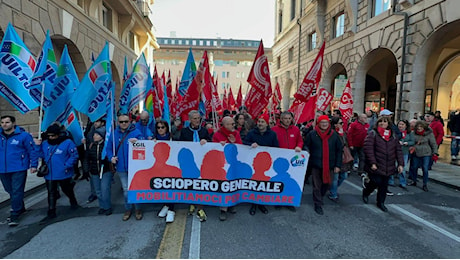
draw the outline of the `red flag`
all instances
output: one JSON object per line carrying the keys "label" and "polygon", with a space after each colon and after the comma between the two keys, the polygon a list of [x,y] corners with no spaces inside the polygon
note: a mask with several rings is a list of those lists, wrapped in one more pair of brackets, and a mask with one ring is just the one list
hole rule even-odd
{"label": "red flag", "polygon": [[232,111],[235,110],[235,103],[236,103],[234,98],[233,95],[231,87],[230,86],[229,92],[227,98],[228,105],[228,109]]}
{"label": "red flag", "polygon": [[222,109],[224,110],[228,110],[228,103],[227,92],[225,88],[224,91],[224,92],[222,100]]}
{"label": "red flag", "polygon": [[202,92],[204,76],[204,71],[203,62],[200,62],[199,68],[197,70],[197,74],[188,88],[186,93],[183,98],[178,108],[177,115],[180,115],[183,121],[188,120],[188,113],[192,110],[198,110],[200,97],[201,92]]}
{"label": "red flag", "polygon": [[251,69],[248,77],[247,82],[252,86],[245,100],[245,104],[248,109],[248,113],[255,119],[263,110],[267,105],[272,94],[272,91],[270,79],[270,73],[267,58],[264,52],[263,43],[261,39],[258,51]]}
{"label": "red flag", "polygon": [[162,98],[164,94],[162,89],[163,85],[161,78],[158,74],[157,69],[155,64],[155,66],[154,71],[152,79],[153,79],[153,83],[156,94],[154,101],[155,104],[157,101],[161,109],[160,109],[162,112],[163,102],[163,98],[160,99],[161,96]]}
{"label": "red flag", "polygon": [[349,79],[348,81],[341,97],[339,105],[339,109],[342,115],[342,118],[344,122],[348,122],[348,121],[353,115],[353,101],[351,85]]}
{"label": "red flag", "polygon": [[282,97],[279,84],[277,81],[275,88],[274,95],[272,97],[273,108],[276,109],[277,109],[278,105],[279,105],[281,100],[282,100]]}
{"label": "red flag", "polygon": [[[292,105],[289,109],[289,111],[294,112],[296,117],[295,123],[304,122],[309,121],[315,117],[316,101],[316,87],[319,83],[321,76],[325,43],[324,41],[317,56],[309,71],[307,73],[303,81],[295,95],[294,94],[295,99]],[[298,115],[298,113],[302,113],[302,115]],[[314,100],[311,98],[314,97]]]}
{"label": "red flag", "polygon": [[207,56],[207,52],[206,50],[203,54],[202,60],[201,61],[203,65],[204,72],[204,83],[203,90],[201,96],[202,101],[205,103],[206,114],[207,116],[209,112],[213,111],[217,111],[222,109],[221,107],[220,100],[218,96],[217,89],[212,76],[210,72],[209,65],[209,61]]}
{"label": "red flag", "polygon": [[240,105],[241,107],[243,102],[242,95],[242,87],[240,82],[240,85],[237,96],[236,102],[236,106],[239,110]]}
{"label": "red flag", "polygon": [[333,98],[332,94],[323,88],[322,88],[318,91],[317,98],[317,110],[321,111],[325,111],[328,105],[329,105]]}

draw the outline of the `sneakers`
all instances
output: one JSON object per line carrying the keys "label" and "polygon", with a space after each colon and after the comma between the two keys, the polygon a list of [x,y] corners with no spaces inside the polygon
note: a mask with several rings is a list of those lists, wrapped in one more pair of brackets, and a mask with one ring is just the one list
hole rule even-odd
{"label": "sneakers", "polygon": [[427,187],[427,185],[423,185],[423,189],[422,187],[423,191],[428,192],[429,191]]}
{"label": "sneakers", "polygon": [[188,214],[190,215],[194,215],[196,207],[194,205],[190,205]]}
{"label": "sneakers", "polygon": [[107,217],[108,216],[112,214],[112,208],[110,208],[104,211],[106,212],[104,213]]}
{"label": "sneakers", "polygon": [[18,226],[19,224],[18,217],[16,216],[12,216],[9,218],[8,225],[8,226],[13,227]]}
{"label": "sneakers", "polygon": [[353,166],[353,170],[357,170],[359,166],[358,163],[354,163]]}
{"label": "sneakers", "polygon": [[451,159],[453,160],[457,160],[457,156],[455,155],[451,155]]}
{"label": "sneakers", "polygon": [[221,221],[225,221],[227,218],[227,211],[221,210],[220,213],[219,220]]}
{"label": "sneakers", "polygon": [[141,220],[143,218],[143,214],[141,210],[135,210],[135,216],[136,220]]}
{"label": "sneakers", "polygon": [[205,221],[207,220],[207,216],[204,210],[202,209],[200,209],[199,211],[198,209],[197,216],[201,222]]}
{"label": "sneakers", "polygon": [[386,193],[387,196],[392,196],[395,194],[389,190],[387,190]]}
{"label": "sneakers", "polygon": [[268,214],[268,209],[263,205],[258,205],[259,210],[264,214]]}
{"label": "sneakers", "polygon": [[400,183],[399,187],[405,191],[409,191],[408,190],[406,186],[402,186]]}
{"label": "sneakers", "polygon": [[254,204],[252,204],[250,210],[249,211],[250,215],[255,215],[256,211],[256,205]]}
{"label": "sneakers", "polygon": [[89,196],[86,202],[87,204],[91,203],[97,199],[97,196],[92,194],[92,195]]}
{"label": "sneakers", "polygon": [[334,197],[330,194],[329,193],[328,197],[330,200],[336,203],[338,202],[338,197]]}
{"label": "sneakers", "polygon": [[170,210],[168,210],[166,216],[166,223],[172,223],[174,220],[175,216],[175,212]]}
{"label": "sneakers", "polygon": [[317,214],[322,215],[324,214],[322,207],[319,205],[315,205],[315,208],[314,209]]}
{"label": "sneakers", "polygon": [[167,216],[169,209],[169,207],[165,205],[164,205],[160,211],[159,210],[158,217],[162,218]]}
{"label": "sneakers", "polygon": [[127,210],[127,212],[126,210],[123,216],[122,219],[124,221],[130,220],[128,219],[130,218],[132,213],[131,210]]}

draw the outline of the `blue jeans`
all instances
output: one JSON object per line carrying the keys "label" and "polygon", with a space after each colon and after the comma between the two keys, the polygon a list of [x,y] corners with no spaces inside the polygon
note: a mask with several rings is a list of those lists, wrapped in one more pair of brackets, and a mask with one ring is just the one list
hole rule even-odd
{"label": "blue jeans", "polygon": [[98,199],[99,207],[106,210],[111,208],[111,189],[113,174],[113,173],[109,171],[104,173],[103,174],[101,179],[99,175],[90,175],[93,186],[94,184],[95,194],[96,194]]}
{"label": "blue jeans", "polygon": [[136,210],[140,209],[140,204],[131,204],[128,203],[128,173],[126,172],[117,172],[118,176],[119,176],[120,180],[123,190],[124,198],[124,202],[125,210],[132,210],[133,206],[134,205],[134,207]]}
{"label": "blue jeans", "polygon": [[[451,155],[457,156],[459,152],[459,146],[460,140],[458,140],[455,138],[453,138],[451,142]],[[452,132],[451,135],[454,136],[458,136],[460,133],[458,132]]]}
{"label": "blue jeans", "polygon": [[[409,158],[409,154],[403,154],[404,165],[405,165],[403,170],[402,173],[397,175],[399,179],[399,183],[402,187],[406,187],[407,184],[406,175],[408,164]],[[394,175],[391,175],[389,178],[389,185],[393,185],[395,184],[394,179]]]}
{"label": "blue jeans", "polygon": [[426,156],[420,157],[414,156],[413,159],[412,163],[410,167],[410,174],[412,178],[412,179],[415,183],[417,180],[417,171],[420,166],[422,168],[423,176],[423,185],[426,185],[428,181],[428,170],[431,159],[431,156]]}
{"label": "blue jeans", "polygon": [[19,216],[25,208],[24,207],[24,202],[23,200],[24,196],[24,192],[27,174],[27,171],[17,171],[19,172],[1,173],[0,178],[4,188],[6,192],[10,194],[11,208],[11,216]]}
{"label": "blue jeans", "polygon": [[341,172],[339,173],[334,173],[332,182],[330,186],[330,196],[334,198],[338,198],[338,194],[337,192],[338,188],[348,176],[348,173],[346,172]]}

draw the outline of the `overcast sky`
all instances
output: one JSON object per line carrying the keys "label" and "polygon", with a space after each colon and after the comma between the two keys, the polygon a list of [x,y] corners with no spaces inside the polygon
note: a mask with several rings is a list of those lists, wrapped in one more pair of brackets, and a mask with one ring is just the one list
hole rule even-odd
{"label": "overcast sky", "polygon": [[227,38],[249,40],[258,40],[263,39],[264,47],[269,47],[273,46],[275,22],[275,0],[155,0],[153,7],[153,21],[157,37],[169,37],[171,31],[175,31],[176,37],[199,38]]}

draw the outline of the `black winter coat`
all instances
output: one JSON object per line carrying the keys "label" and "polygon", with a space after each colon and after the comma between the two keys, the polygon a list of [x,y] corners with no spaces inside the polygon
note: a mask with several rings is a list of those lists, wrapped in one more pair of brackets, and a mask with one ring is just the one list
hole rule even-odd
{"label": "black winter coat", "polygon": [[279,147],[277,136],[275,132],[269,128],[263,133],[261,133],[259,129],[256,127],[249,131],[248,133],[243,140],[243,144],[247,145],[251,145],[256,142],[259,146],[278,147]]}
{"label": "black winter coat", "polygon": [[83,162],[83,168],[84,172],[88,172],[93,175],[99,175],[101,170],[102,164],[104,167],[104,172],[106,172],[110,171],[109,161],[106,156],[105,160],[101,160],[102,151],[104,146],[104,141],[99,142],[101,143],[95,142],[91,143],[88,148],[85,154],[85,159]]}
{"label": "black winter coat", "polygon": [[[307,135],[305,139],[305,146],[310,153],[309,162],[309,166],[320,169],[324,168],[323,167],[323,159],[322,140],[318,134],[316,130],[311,130]],[[331,171],[335,167],[342,168],[342,161],[343,145],[340,139],[338,134],[332,130],[328,130],[333,132],[328,141],[329,149],[329,167]]]}
{"label": "black winter coat", "polygon": [[[373,130],[368,133],[365,139],[363,149],[365,156],[365,160],[364,171],[371,174],[376,174],[386,176],[390,176],[396,173],[396,166],[395,162],[397,162],[398,166],[404,166],[403,157],[401,147],[398,140],[392,135],[388,141],[384,140],[380,134],[377,131]],[[373,171],[371,168],[372,164],[376,164],[377,170]]]}
{"label": "black winter coat", "polygon": [[[183,127],[180,132],[179,142],[180,141],[193,141],[193,139],[194,131],[192,130],[188,127]],[[210,142],[211,140],[211,138],[206,128],[204,127],[200,127],[198,131],[199,138],[200,140],[204,139]]]}

